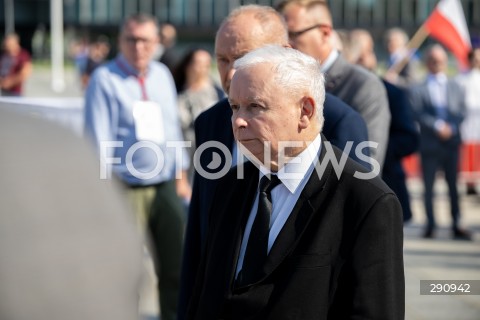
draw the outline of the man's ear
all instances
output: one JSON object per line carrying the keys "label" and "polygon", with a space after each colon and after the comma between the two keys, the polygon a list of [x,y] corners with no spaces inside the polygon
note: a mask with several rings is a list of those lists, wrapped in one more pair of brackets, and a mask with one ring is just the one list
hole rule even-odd
{"label": "man's ear", "polygon": [[315,102],[312,97],[306,96],[301,99],[301,111],[299,123],[299,128],[302,129],[306,129],[310,124],[310,122],[314,121],[316,116],[316,109]]}

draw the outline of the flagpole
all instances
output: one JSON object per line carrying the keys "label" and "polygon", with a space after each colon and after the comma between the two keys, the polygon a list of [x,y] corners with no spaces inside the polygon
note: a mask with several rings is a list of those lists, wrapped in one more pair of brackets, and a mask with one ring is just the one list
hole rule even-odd
{"label": "flagpole", "polygon": [[386,74],[393,74],[398,75],[400,72],[410,60],[411,58],[425,40],[428,36],[428,31],[423,23],[408,43],[407,42],[406,48],[408,53],[401,59],[397,61],[387,70]]}
{"label": "flagpole", "polygon": [[63,0],[50,0],[51,38],[51,62],[52,76],[51,83],[52,89],[56,92],[63,92],[65,88],[64,57],[64,50],[63,45],[64,41],[63,30]]}

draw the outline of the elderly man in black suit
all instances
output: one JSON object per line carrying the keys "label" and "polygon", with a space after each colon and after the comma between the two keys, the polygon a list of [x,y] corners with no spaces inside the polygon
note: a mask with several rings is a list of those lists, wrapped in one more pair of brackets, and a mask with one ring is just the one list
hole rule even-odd
{"label": "elderly man in black suit", "polygon": [[401,207],[395,195],[382,180],[351,159],[347,159],[342,170],[337,171],[332,160],[340,158],[343,153],[336,148],[330,149],[321,133],[323,123],[324,79],[316,60],[296,50],[279,46],[267,46],[250,52],[236,61],[229,94],[229,101],[233,111],[232,124],[235,139],[250,161],[240,167],[234,167],[219,183],[210,212],[212,223],[208,230],[207,246],[199,269],[196,283],[187,313],[187,319],[348,319],[352,318],[373,319],[404,319],[403,229]]}
{"label": "elderly man in black suit", "polygon": [[[217,34],[215,46],[217,63],[223,88],[228,94],[230,86],[230,82],[234,72],[233,65],[234,60],[254,49],[267,44],[275,44],[285,46],[289,46],[286,26],[280,14],[269,6],[248,5],[234,9],[222,23]],[[207,148],[202,151],[200,156],[195,160],[197,169],[194,180],[192,198],[190,205],[182,268],[181,287],[179,306],[179,319],[183,319],[183,315],[192,291],[201,255],[204,250],[204,246],[209,219],[208,212],[212,202],[213,194],[218,181],[218,168],[226,163],[217,163],[211,159],[220,151],[216,148]],[[325,123],[323,133],[332,144],[347,152],[345,148],[347,144],[352,143],[349,156],[367,167],[369,152],[368,148],[361,149],[361,143],[368,140],[367,128],[361,116],[349,106],[333,95],[327,94],[324,109]],[[227,99],[223,99],[199,116],[195,123],[195,132],[197,147],[209,143],[219,143],[225,148],[223,153],[236,154],[237,150],[231,126],[232,111]],[[234,165],[237,157],[233,156]],[[226,169],[231,166],[227,162]],[[361,150],[363,154],[355,152]],[[203,170],[203,174],[198,173]]]}
{"label": "elderly man in black suit", "polygon": [[443,170],[449,191],[451,216],[452,220],[452,236],[457,239],[469,240],[471,237],[469,233],[459,227],[460,210],[457,187],[457,179],[459,155],[459,149],[461,144],[460,125],[463,120],[466,111],[464,91],[457,82],[449,79],[445,73],[448,63],[448,55],[441,45],[435,44],[426,51],[426,66],[429,72],[425,82],[411,89],[411,100],[415,115],[420,127],[420,153],[425,193],[424,198],[427,223],[423,237],[428,238],[433,238],[436,225],[433,207],[433,189],[436,173],[439,168]]}
{"label": "elderly man in black suit", "polygon": [[277,8],[283,15],[287,23],[290,43],[295,48],[313,57],[322,63],[322,72],[326,72],[326,91],[338,97],[351,106],[361,114],[367,125],[369,140],[378,143],[377,148],[372,149],[371,155],[383,167],[388,141],[391,116],[388,105],[387,95],[384,86],[376,76],[359,67],[348,62],[338,51],[333,40],[333,21],[326,1],[298,0],[287,0],[280,3]]}

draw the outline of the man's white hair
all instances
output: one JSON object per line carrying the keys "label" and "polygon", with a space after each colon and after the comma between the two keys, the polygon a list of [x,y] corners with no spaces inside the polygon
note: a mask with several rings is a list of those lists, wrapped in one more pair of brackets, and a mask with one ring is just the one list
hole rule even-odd
{"label": "man's white hair", "polygon": [[324,121],[323,112],[323,106],[325,98],[325,93],[324,76],[321,70],[321,66],[319,62],[313,58],[295,49],[274,45],[268,45],[252,51],[235,61],[234,67],[237,71],[251,67],[257,64],[270,64],[274,73],[275,83],[283,87],[286,96],[305,95],[311,96],[315,101],[318,120],[322,129]]}

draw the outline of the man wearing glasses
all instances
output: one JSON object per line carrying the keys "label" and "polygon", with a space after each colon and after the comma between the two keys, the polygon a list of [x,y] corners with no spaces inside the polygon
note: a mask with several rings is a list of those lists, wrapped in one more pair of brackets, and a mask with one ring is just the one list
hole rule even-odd
{"label": "man wearing glasses", "polygon": [[182,157],[176,157],[177,148],[171,147],[171,141],[183,141],[177,111],[176,91],[171,74],[166,66],[152,60],[158,44],[158,25],[153,17],[142,14],[136,14],[127,18],[121,29],[119,40],[120,54],[112,61],[100,67],[94,72],[86,91],[85,116],[85,132],[94,143],[100,155],[100,179],[106,179],[112,171],[127,187],[128,196],[132,201],[140,227],[147,229],[151,237],[159,282],[161,318],[172,320],[176,315],[185,212],[177,194],[187,199],[191,196],[185,171],[188,167],[188,156],[185,149]]}
{"label": "man wearing glasses", "polygon": [[283,14],[288,27],[290,44],[295,48],[313,57],[322,63],[322,71],[326,73],[326,81],[325,86],[327,91],[341,99],[361,114],[367,124],[369,140],[378,143],[378,147],[370,150],[371,156],[383,167],[388,139],[391,114],[389,110],[387,96],[384,86],[376,76],[361,68],[347,62],[335,48],[332,39],[333,34],[332,29],[333,24],[331,15],[326,1],[296,0],[287,0],[282,2],[277,6],[277,10]]}

